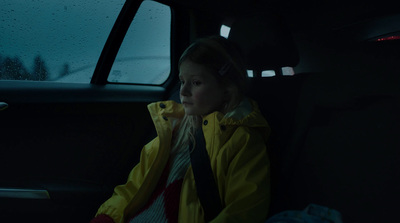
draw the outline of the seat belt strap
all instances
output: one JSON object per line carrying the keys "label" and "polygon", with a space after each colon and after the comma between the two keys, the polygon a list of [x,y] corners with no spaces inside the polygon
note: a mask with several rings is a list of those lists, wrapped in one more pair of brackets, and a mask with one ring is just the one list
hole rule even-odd
{"label": "seat belt strap", "polygon": [[220,197],[219,192],[213,172],[211,168],[210,160],[207,152],[206,147],[204,135],[201,127],[196,131],[195,138],[195,146],[192,142],[189,147],[190,151],[190,155],[191,163],[196,185],[197,194],[204,211],[205,221],[208,222],[214,219],[222,210],[222,205]]}

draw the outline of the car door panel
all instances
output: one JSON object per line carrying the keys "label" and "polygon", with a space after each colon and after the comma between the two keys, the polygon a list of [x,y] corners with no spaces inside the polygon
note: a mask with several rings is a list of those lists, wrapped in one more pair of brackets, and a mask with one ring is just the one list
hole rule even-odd
{"label": "car door panel", "polygon": [[60,214],[69,212],[75,218],[75,222],[87,222],[94,214],[99,205],[110,196],[115,185],[123,183],[130,170],[136,164],[142,146],[154,136],[153,124],[147,110],[148,103],[162,99],[164,92],[162,87],[120,86],[94,86],[90,84],[74,84],[36,83],[29,84],[11,81],[0,83],[0,101],[9,105],[0,112],[0,133],[1,147],[0,166],[1,170],[0,189],[0,214],[13,219],[36,215],[42,215],[53,223]]}

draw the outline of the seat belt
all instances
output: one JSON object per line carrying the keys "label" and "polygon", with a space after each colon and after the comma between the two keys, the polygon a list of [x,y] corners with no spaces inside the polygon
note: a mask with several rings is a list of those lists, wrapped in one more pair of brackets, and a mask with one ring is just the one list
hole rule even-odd
{"label": "seat belt", "polygon": [[203,132],[201,127],[196,131],[195,138],[196,144],[191,143],[189,147],[190,151],[190,155],[191,163],[196,185],[197,194],[204,211],[205,221],[208,222],[214,219],[222,210],[222,203],[219,195],[219,191],[212,171],[209,157],[207,151]]}

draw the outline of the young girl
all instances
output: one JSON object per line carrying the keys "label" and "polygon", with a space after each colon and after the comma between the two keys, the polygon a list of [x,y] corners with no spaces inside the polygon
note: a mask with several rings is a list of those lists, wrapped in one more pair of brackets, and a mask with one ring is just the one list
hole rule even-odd
{"label": "young girl", "polygon": [[143,148],[139,164],[134,167],[129,176],[126,184],[115,187],[113,196],[102,205],[92,223],[101,222],[181,222],[188,223],[205,222],[203,209],[196,191],[196,184],[191,165],[190,154],[192,149],[191,145],[196,143],[194,136],[198,128],[203,130],[206,147],[222,205],[222,210],[211,222],[264,222],[268,212],[270,197],[269,162],[265,143],[269,135],[269,126],[260,113],[255,102],[244,96],[247,74],[238,51],[232,43],[223,37],[209,37],[197,41],[187,48],[179,60],[180,96],[181,104],[171,101],[152,103],[148,107],[156,129],[158,136]]}

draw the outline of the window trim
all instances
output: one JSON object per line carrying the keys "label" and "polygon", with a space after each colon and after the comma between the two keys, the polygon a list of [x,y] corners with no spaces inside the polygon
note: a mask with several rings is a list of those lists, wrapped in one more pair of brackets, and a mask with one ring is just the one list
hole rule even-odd
{"label": "window trim", "polygon": [[[106,84],[128,85],[132,85],[159,86],[166,86],[170,79],[175,70],[173,66],[174,62],[173,57],[173,50],[174,44],[173,37],[176,35],[173,32],[175,26],[174,25],[176,21],[175,16],[175,12],[174,8],[170,5],[158,0],[144,0],[142,1],[141,1],[138,8],[135,13],[135,16],[132,18],[120,45],[119,44],[118,50],[110,70],[108,73],[107,77]],[[122,58],[118,58],[119,51],[123,43],[124,43],[125,36],[130,34],[129,31],[132,27],[131,28],[133,20],[134,21],[137,14],[141,8],[143,3],[147,2],[153,2],[166,7],[169,9],[170,17],[169,31],[170,31],[169,35],[170,39],[169,43],[169,72],[167,78],[160,83],[148,83],[144,82],[140,83],[132,81],[121,82],[117,81],[113,81],[109,80],[110,73],[111,75],[112,73],[112,69],[116,62],[120,62],[116,59],[120,59]]]}
{"label": "window trim", "polygon": [[107,79],[120,47],[134,17],[142,2],[143,1],[126,1],[120,12],[114,25],[108,37],[97,63],[90,83],[98,85],[104,85],[108,83]]}

